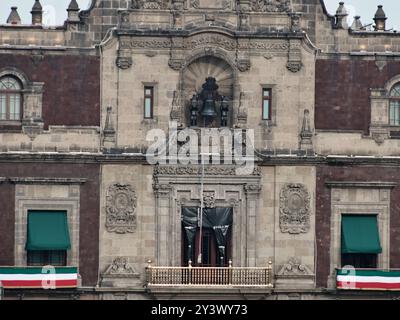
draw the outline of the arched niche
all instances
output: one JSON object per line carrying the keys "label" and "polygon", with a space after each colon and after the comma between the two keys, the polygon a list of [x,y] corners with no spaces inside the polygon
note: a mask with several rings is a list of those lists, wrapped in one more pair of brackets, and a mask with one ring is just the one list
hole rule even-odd
{"label": "arched niche", "polygon": [[[181,86],[181,95],[184,112],[184,123],[189,126],[190,122],[190,101],[193,95],[202,92],[202,86],[208,77],[212,77],[216,79],[218,87],[218,93],[228,98],[230,102],[228,121],[228,127],[232,127],[233,123],[234,111],[236,103],[237,79],[237,72],[233,64],[216,53],[211,54],[195,55],[186,63],[186,67],[182,70],[180,88]],[[212,127],[219,127],[220,119],[220,114],[218,109],[217,111],[218,115],[214,124]],[[202,122],[199,118],[199,123],[203,123]]]}

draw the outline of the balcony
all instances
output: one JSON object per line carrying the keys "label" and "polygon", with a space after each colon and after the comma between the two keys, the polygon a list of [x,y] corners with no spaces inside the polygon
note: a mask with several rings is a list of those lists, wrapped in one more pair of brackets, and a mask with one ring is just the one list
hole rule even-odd
{"label": "balcony", "polygon": [[231,260],[228,267],[194,267],[189,263],[189,267],[166,267],[152,266],[150,261],[146,269],[147,279],[147,288],[162,287],[200,288],[203,287],[226,288],[241,288],[248,287],[273,289],[272,272],[272,262],[269,262],[267,267],[232,267]]}

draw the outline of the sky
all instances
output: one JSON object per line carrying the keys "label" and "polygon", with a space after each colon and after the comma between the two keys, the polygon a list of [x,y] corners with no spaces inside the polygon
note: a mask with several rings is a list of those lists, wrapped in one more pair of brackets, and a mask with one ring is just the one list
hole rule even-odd
{"label": "sky", "polygon": [[[390,29],[400,30],[400,0],[344,0],[347,9],[349,13],[349,25],[351,25],[354,16],[359,14],[364,25],[373,23],[373,17],[379,4],[383,5],[388,18],[387,23],[387,28]],[[66,9],[70,1],[71,0],[40,0],[45,11],[44,22],[47,25],[62,25],[66,17]],[[0,24],[5,23],[9,14],[11,6],[17,6],[23,24],[30,24],[31,20],[31,16],[30,13],[34,0],[0,0]],[[324,0],[329,13],[334,14],[338,6],[339,0]],[[87,9],[89,6],[90,0],[77,0],[81,9]]]}

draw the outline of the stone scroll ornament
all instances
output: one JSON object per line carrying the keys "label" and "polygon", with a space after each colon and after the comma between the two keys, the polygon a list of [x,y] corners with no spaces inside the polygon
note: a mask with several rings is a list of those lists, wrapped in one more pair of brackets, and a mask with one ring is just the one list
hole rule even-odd
{"label": "stone scroll ornament", "polygon": [[310,196],[306,188],[303,184],[297,184],[292,183],[288,184],[285,184],[280,193],[280,218],[279,220],[281,232],[286,233],[294,234],[307,233],[310,228]]}
{"label": "stone scroll ornament", "polygon": [[136,228],[136,219],[137,197],[135,192],[131,185],[127,184],[114,184],[109,187],[106,203],[106,228],[108,232],[115,232],[120,234],[133,233]]}

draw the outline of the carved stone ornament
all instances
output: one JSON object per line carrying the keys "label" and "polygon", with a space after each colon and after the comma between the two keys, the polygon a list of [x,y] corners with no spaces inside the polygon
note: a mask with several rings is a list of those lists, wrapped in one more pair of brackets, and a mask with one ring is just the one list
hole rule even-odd
{"label": "carved stone ornament", "polygon": [[28,135],[31,141],[35,140],[37,136],[43,133],[43,126],[37,125],[24,125],[22,128],[24,134]]}
{"label": "carved stone ornament", "polygon": [[300,259],[293,257],[291,257],[286,264],[285,263],[279,271],[278,274],[279,275],[293,276],[297,276],[312,275],[313,274],[309,267],[305,265],[301,264],[301,263]]}
{"label": "carved stone ornament", "polygon": [[[154,176],[165,175],[195,175],[197,176],[201,174],[201,167],[197,166],[154,166]],[[206,166],[204,169],[204,174],[207,175],[232,175],[232,176],[236,175],[236,167],[230,166],[231,167],[219,166]],[[260,167],[255,167],[253,171],[252,175],[257,175],[257,176],[261,175]]]}
{"label": "carved stone ornament", "polygon": [[134,9],[168,9],[168,5],[169,1],[167,0],[131,0],[131,8]]}
{"label": "carved stone ornament", "polygon": [[136,218],[137,198],[136,193],[130,184],[118,184],[118,183],[110,186],[108,191],[106,207],[106,228],[108,232],[114,232],[122,234],[127,233],[133,233],[136,228]]}
{"label": "carved stone ornament", "polygon": [[304,112],[302,128],[300,134],[300,149],[303,150],[312,150],[313,146],[312,142],[313,132],[312,128],[311,127],[311,120],[309,115],[310,113],[308,109],[305,109]]}
{"label": "carved stone ornament", "polygon": [[42,51],[33,51],[31,55],[31,58],[34,65],[37,66],[44,60],[44,55]]}
{"label": "carved stone ornament", "polygon": [[252,6],[252,10],[256,12],[288,12],[291,10],[290,7],[290,0],[251,0]]}
{"label": "carved stone ornament", "polygon": [[190,6],[195,9],[208,9],[212,8],[225,10],[230,9],[231,9],[231,6],[232,0],[212,0],[214,1],[207,0],[209,1],[201,0],[190,0]]}
{"label": "carved stone ornament", "polygon": [[287,64],[287,69],[292,72],[295,73],[300,71],[303,65],[301,61],[295,61],[297,62],[291,61],[290,60]]}
{"label": "carved stone ornament", "polygon": [[118,57],[116,61],[116,64],[119,68],[124,70],[129,68],[131,67],[133,62],[131,57]]}
{"label": "carved stone ornament", "polygon": [[378,145],[382,145],[387,137],[388,135],[385,133],[379,133],[373,132],[375,133],[371,133],[372,138]]}
{"label": "carved stone ornament", "polygon": [[236,126],[239,128],[245,128],[247,124],[248,113],[247,112],[247,108],[245,104],[245,94],[246,93],[242,92],[240,94],[238,111],[237,116],[237,122]]}
{"label": "carved stone ornament", "polygon": [[128,259],[125,257],[118,257],[113,260],[112,264],[108,267],[104,274],[105,275],[137,275],[137,273],[133,267],[128,263]]}
{"label": "carved stone ornament", "polygon": [[238,59],[237,64],[238,68],[241,72],[245,72],[249,70],[251,66],[250,60],[248,59]]}
{"label": "carved stone ornament", "polygon": [[291,15],[290,13],[291,21],[291,31],[293,32],[297,32],[301,31],[300,20],[300,14],[296,13],[292,13]]}
{"label": "carved stone ornament", "polygon": [[215,192],[213,191],[207,191],[203,193],[203,204],[205,208],[214,208],[215,206]]}
{"label": "carved stone ornament", "polygon": [[297,184],[292,183],[288,184],[285,184],[280,193],[280,218],[279,220],[281,232],[286,233],[294,234],[307,233],[310,228],[310,196],[306,188],[303,184]]}
{"label": "carved stone ornament", "polygon": [[180,71],[183,68],[184,64],[184,60],[182,59],[178,59],[170,58],[168,63],[169,67],[176,71]]}
{"label": "carved stone ornament", "polygon": [[101,276],[101,287],[124,288],[132,288],[141,287],[142,284],[140,279],[140,275],[129,263],[127,257],[116,257],[106,270]]}

